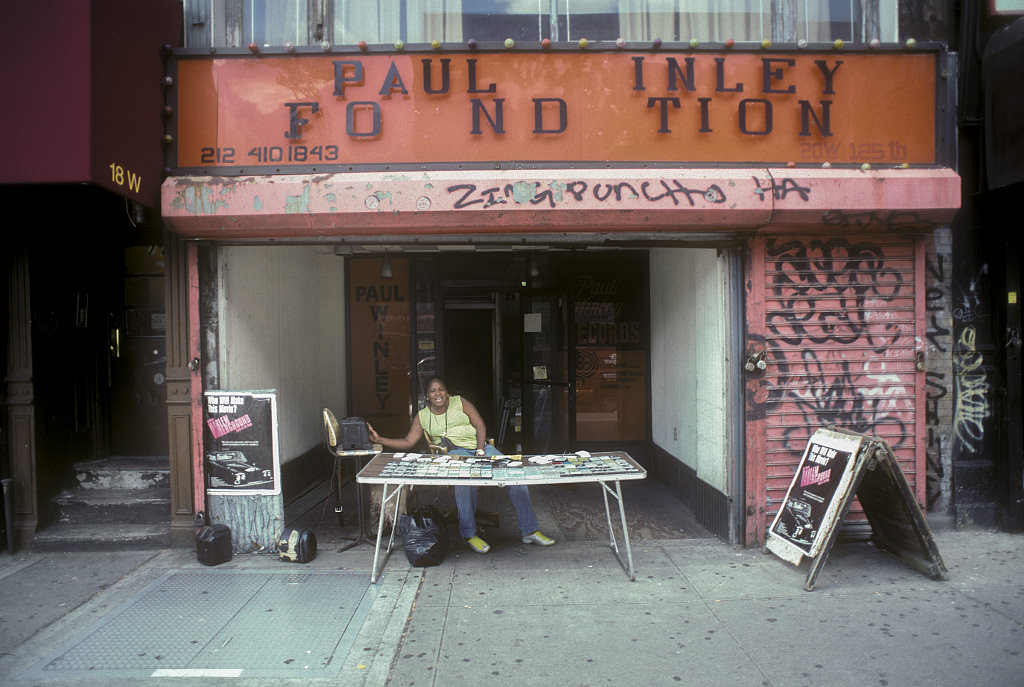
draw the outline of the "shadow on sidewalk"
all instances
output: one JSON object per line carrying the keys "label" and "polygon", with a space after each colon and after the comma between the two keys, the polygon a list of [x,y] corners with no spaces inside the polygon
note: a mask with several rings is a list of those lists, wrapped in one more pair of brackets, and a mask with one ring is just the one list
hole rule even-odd
{"label": "shadow on sidewalk", "polygon": [[[561,485],[537,485],[530,488],[533,505],[543,532],[561,541],[604,541],[609,537],[601,487],[596,482]],[[700,525],[689,510],[658,481],[650,478],[638,481],[625,481],[621,484],[630,536],[633,541],[675,539],[715,539],[714,535]],[[341,492],[343,516],[341,525],[335,513],[336,498],[330,485],[325,482],[286,509],[287,527],[312,527],[322,548],[338,547],[357,534],[355,486],[350,480],[345,480]],[[485,519],[480,520],[481,531],[486,533],[489,541],[518,540],[519,534],[514,510],[502,489],[485,487],[480,490],[479,510],[497,513],[497,526]],[[452,536],[457,536],[455,521],[455,505],[452,488],[425,486],[414,489],[409,497],[407,508],[411,510],[419,506],[432,505],[450,515]],[[377,511],[371,513],[370,488],[365,489],[366,504],[365,527],[368,538],[376,537]],[[619,516],[614,499],[609,499],[613,524],[618,532]]]}

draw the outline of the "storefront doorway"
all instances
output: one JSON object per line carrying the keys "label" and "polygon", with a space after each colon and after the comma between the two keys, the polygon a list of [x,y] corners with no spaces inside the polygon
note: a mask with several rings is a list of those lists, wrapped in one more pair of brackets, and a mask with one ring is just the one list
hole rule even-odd
{"label": "storefront doorway", "polygon": [[279,434],[284,486],[289,493],[301,487],[304,462],[322,443],[321,410],[328,406],[339,416],[364,417],[384,436],[403,436],[424,400],[423,391],[431,375],[442,375],[451,390],[473,400],[485,416],[489,434],[505,452],[536,452],[623,450],[650,468],[652,477],[665,480],[681,498],[699,482],[710,496],[703,501],[716,521],[730,521],[724,510],[743,502],[729,498],[742,474],[739,411],[742,396],[734,364],[741,331],[733,323],[740,280],[735,251],[684,246],[623,249],[514,249],[487,251],[408,249],[338,251],[334,246],[218,246],[216,278],[205,282],[218,293],[202,295],[218,309],[208,326],[217,330],[217,346],[209,351],[204,370],[216,369],[219,390],[275,389],[282,409]]}
{"label": "storefront doorway", "polygon": [[444,348],[442,368],[446,371],[445,378],[451,393],[460,395],[471,400],[483,417],[491,437],[495,438],[500,428],[499,401],[501,397],[501,360],[497,353],[496,346],[501,337],[500,324],[492,294],[487,294],[487,300],[459,298],[445,300],[443,335]]}
{"label": "storefront doorway", "polygon": [[[434,373],[444,377],[450,390],[472,400],[484,417],[490,435],[504,451],[556,452],[603,446],[643,445],[648,439],[648,254],[638,251],[548,253],[541,259],[529,252],[509,251],[484,254],[414,254],[389,258],[391,277],[381,277],[380,258],[353,257],[349,290],[356,324],[365,308],[374,327],[353,324],[353,389],[377,388],[391,392],[409,382],[412,405],[421,408],[425,383]],[[354,412],[381,426],[408,426],[403,402],[391,395],[387,407],[372,395],[354,393]],[[416,373],[409,376],[410,362],[394,352],[404,347],[401,342],[411,342]],[[359,365],[358,359],[372,356],[372,365]],[[367,299],[373,294],[382,301],[372,304]],[[411,296],[407,307],[402,299],[407,291]]]}

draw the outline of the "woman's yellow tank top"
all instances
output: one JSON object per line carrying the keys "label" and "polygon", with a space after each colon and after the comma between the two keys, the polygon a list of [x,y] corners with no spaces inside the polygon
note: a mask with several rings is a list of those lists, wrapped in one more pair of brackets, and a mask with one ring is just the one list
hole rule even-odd
{"label": "woman's yellow tank top", "polygon": [[445,437],[458,447],[473,450],[477,448],[476,430],[470,423],[470,419],[464,411],[461,396],[449,396],[449,403],[445,413],[440,415],[433,413],[428,405],[420,410],[418,414],[420,423],[430,443],[435,445],[440,443],[441,437]]}

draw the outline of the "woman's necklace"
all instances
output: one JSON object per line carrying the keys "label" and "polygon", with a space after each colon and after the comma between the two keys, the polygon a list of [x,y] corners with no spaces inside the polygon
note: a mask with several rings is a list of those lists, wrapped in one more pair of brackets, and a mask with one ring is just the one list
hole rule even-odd
{"label": "woman's necklace", "polygon": [[[447,413],[448,408],[446,404],[443,414],[445,422],[444,431],[440,436],[442,439],[447,437],[448,420]],[[431,416],[429,423],[431,428],[432,428],[434,421],[432,416],[438,415],[431,410],[430,412]]]}

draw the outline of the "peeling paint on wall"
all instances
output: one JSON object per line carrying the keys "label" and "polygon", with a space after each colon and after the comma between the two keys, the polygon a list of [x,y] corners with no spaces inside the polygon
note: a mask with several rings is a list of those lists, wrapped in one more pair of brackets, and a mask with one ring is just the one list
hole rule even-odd
{"label": "peeling paint on wall", "polygon": [[182,183],[177,186],[172,205],[175,209],[183,210],[190,215],[210,215],[215,214],[218,208],[227,208],[229,204],[226,200],[214,200],[213,188],[201,184]]}
{"label": "peeling paint on wall", "polygon": [[310,189],[308,184],[304,184],[302,195],[290,195],[286,197],[286,201],[285,212],[288,214],[303,213],[308,213],[310,209]]}

